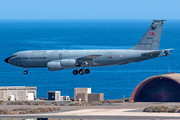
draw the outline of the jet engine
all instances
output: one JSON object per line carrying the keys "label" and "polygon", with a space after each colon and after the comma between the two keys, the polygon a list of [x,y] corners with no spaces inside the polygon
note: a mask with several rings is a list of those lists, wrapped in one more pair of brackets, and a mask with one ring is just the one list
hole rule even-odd
{"label": "jet engine", "polygon": [[48,62],[47,65],[48,70],[51,71],[55,71],[62,70],[63,69],[59,61],[51,61],[53,62]]}
{"label": "jet engine", "polygon": [[62,68],[67,69],[75,68],[76,66],[76,60],[74,59],[64,59],[60,60],[60,61]]}
{"label": "jet engine", "polygon": [[64,69],[69,69],[77,67],[76,66],[76,60],[74,59],[61,59],[63,60],[56,61],[52,61],[47,63],[47,67],[49,71],[56,71]]}

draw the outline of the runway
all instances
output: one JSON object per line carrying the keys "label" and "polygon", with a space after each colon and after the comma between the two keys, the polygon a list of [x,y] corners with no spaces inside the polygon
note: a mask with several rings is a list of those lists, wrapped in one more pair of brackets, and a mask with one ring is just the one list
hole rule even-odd
{"label": "runway", "polygon": [[180,119],[180,114],[178,113],[150,113],[134,112],[135,109],[83,109],[81,110],[75,110],[62,112],[62,111],[57,112],[53,113],[39,114],[35,114],[17,115],[11,115],[1,116],[1,118],[20,118],[18,119],[27,118],[48,118],[65,119],[81,119],[79,118],[88,119],[104,119],[102,120],[111,119],[116,120],[116,119],[120,120],[141,119]]}
{"label": "runway", "polygon": [[32,114],[14,115],[10,115],[2,116],[1,114],[0,118],[12,118],[12,117],[17,119],[28,118],[47,118],[64,119],[77,119],[81,118],[86,119],[96,119],[101,120],[99,119],[108,120],[110,119],[117,120],[115,119],[120,120],[147,119],[155,120],[160,119],[158,120],[165,119],[178,119],[180,120],[180,114],[178,113],[150,113],[142,112],[144,107],[148,106],[157,105],[166,105],[171,106],[180,105],[180,103],[128,103],[122,104],[124,103],[121,103],[117,104],[113,104],[109,106],[105,105],[107,106],[58,106],[62,108],[62,110],[54,112],[37,114]]}

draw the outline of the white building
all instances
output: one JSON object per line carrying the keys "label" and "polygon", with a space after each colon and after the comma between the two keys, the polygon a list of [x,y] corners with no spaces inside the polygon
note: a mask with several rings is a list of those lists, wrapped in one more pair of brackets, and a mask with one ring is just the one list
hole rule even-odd
{"label": "white building", "polygon": [[0,100],[6,101],[9,100],[13,101],[18,100],[18,101],[21,100],[35,100],[37,92],[37,87],[33,87],[21,86],[3,86],[5,87],[0,87]]}

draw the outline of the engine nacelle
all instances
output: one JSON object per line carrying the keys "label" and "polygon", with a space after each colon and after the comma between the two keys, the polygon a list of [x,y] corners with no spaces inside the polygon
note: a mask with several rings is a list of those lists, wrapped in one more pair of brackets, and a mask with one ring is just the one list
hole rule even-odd
{"label": "engine nacelle", "polygon": [[76,60],[74,59],[64,59],[60,60],[60,61],[62,68],[67,69],[75,68],[76,66]]}
{"label": "engine nacelle", "polygon": [[53,62],[48,62],[47,65],[48,70],[51,71],[56,71],[64,69],[61,67],[61,63],[58,61],[51,61]]}
{"label": "engine nacelle", "polygon": [[47,63],[47,67],[49,71],[56,71],[64,69],[69,69],[77,67],[76,66],[76,60],[74,59],[61,59],[63,60],[56,61],[52,61]]}

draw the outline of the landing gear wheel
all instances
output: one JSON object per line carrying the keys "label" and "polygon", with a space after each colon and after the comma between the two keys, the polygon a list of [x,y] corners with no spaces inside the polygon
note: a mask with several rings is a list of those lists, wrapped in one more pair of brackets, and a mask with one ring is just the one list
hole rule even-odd
{"label": "landing gear wheel", "polygon": [[28,72],[27,70],[23,70],[25,71],[23,72],[25,75],[29,73]]}
{"label": "landing gear wheel", "polygon": [[86,74],[89,74],[90,72],[89,68],[88,70],[87,68],[85,71]]}
{"label": "landing gear wheel", "polygon": [[73,72],[74,75],[77,75],[78,73],[77,69],[76,71],[75,69]]}
{"label": "landing gear wheel", "polygon": [[84,74],[84,70],[82,69],[80,69],[79,72],[80,75],[83,75]]}

